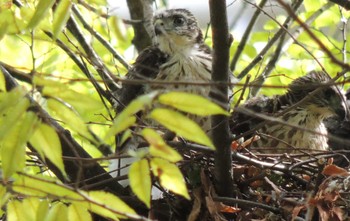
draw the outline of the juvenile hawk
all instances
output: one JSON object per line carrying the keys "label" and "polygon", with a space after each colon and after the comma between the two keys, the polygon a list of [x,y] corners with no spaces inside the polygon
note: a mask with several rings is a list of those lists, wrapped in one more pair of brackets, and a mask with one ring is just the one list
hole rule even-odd
{"label": "juvenile hawk", "polygon": [[[122,88],[116,92],[118,103],[116,106],[117,114],[134,99],[138,96],[156,90],[160,91],[177,90],[196,94],[208,97],[210,91],[210,87],[196,85],[190,84],[200,82],[205,83],[211,80],[212,57],[209,47],[204,44],[203,36],[196,19],[191,12],[185,9],[171,9],[160,12],[154,16],[153,21],[156,44],[147,48],[139,54],[131,70],[127,73],[126,78],[129,80],[135,80],[135,84],[124,84]],[[125,149],[135,149],[140,141],[135,138],[122,145],[118,144],[117,152],[119,153]],[[126,159],[122,162],[113,161],[110,168],[120,168],[119,164],[123,165],[134,161]],[[196,121],[204,127],[210,126],[210,121],[197,118]],[[137,83],[137,80],[147,80],[146,84]],[[151,84],[155,82],[166,82],[169,84]],[[117,135],[117,144],[119,139]],[[125,172],[121,171],[122,175]],[[202,128],[206,130],[209,128]]]}
{"label": "juvenile hawk", "polygon": [[[276,120],[264,122],[261,127],[256,129],[261,138],[252,145],[263,149],[266,148],[265,152],[270,153],[281,152],[296,152],[294,148],[299,148],[311,150],[328,150],[327,137],[327,130],[323,120],[336,115],[343,119],[347,112],[345,104],[345,98],[340,89],[336,86],[323,85],[330,80],[329,76],[323,72],[313,71],[303,77],[294,80],[288,88],[288,92],[286,94],[272,98],[262,97],[253,98],[246,103],[243,107],[252,110],[257,113],[262,113],[274,118]],[[264,120],[252,117],[241,112],[239,113],[234,113],[231,123],[231,128],[234,134],[239,134],[252,129]],[[283,111],[299,102],[305,98],[307,99],[284,113]],[[316,94],[312,92],[319,88]]]}
{"label": "juvenile hawk", "polygon": [[[126,84],[117,92],[118,102],[116,109],[118,113],[136,97],[156,90],[161,92],[163,91],[176,90],[201,95],[205,97],[209,97],[210,87],[206,86],[195,85],[192,83],[208,83],[211,79],[212,58],[210,48],[204,44],[203,35],[199,27],[196,19],[191,12],[185,9],[171,9],[160,12],[154,16],[153,21],[156,45],[151,46],[140,53],[134,64],[132,69],[127,73],[126,78],[130,80],[135,80],[136,84]],[[208,119],[191,117],[207,131],[210,127],[210,123]],[[137,80],[147,80],[146,84],[137,84]],[[168,84],[160,84],[163,82]]]}
{"label": "juvenile hawk", "polygon": [[[191,84],[197,82],[209,82],[211,78],[211,73],[212,57],[209,47],[204,44],[203,36],[196,19],[191,12],[185,9],[169,9],[161,12],[155,15],[153,19],[154,30],[157,43],[141,52],[132,68],[127,75],[127,79],[142,80],[150,80],[150,84],[139,84],[129,85],[125,84],[122,89],[118,92],[119,104],[116,110],[121,111],[128,103],[139,95],[150,92],[154,90],[179,90],[193,93],[205,96],[208,96],[210,88]],[[152,84],[152,81],[163,82],[171,82],[171,84]],[[186,82],[189,84],[182,84]]]}

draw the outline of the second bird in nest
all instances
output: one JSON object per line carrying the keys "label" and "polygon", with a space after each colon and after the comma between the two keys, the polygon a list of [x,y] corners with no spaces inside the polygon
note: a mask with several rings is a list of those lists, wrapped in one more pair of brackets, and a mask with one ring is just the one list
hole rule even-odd
{"label": "second bird in nest", "polygon": [[252,143],[253,147],[258,148],[260,152],[269,153],[296,153],[328,150],[328,144],[327,129],[324,122],[325,119],[337,116],[343,120],[347,114],[347,108],[345,102],[346,98],[343,94],[341,89],[335,85],[329,84],[331,80],[327,74],[321,71],[312,71],[306,75],[295,80],[289,85],[287,93],[283,95],[276,96],[272,98],[262,97],[253,98],[249,100],[236,111],[234,113],[230,122],[231,130],[234,134],[239,135],[250,130],[252,132],[246,136],[251,137],[254,133],[259,135],[260,139]]}

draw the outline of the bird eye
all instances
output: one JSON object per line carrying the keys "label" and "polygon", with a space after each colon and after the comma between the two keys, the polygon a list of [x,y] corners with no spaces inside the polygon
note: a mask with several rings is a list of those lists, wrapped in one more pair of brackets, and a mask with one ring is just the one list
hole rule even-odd
{"label": "bird eye", "polygon": [[173,23],[177,26],[180,26],[184,24],[185,22],[185,18],[177,16],[178,17],[174,17]]}

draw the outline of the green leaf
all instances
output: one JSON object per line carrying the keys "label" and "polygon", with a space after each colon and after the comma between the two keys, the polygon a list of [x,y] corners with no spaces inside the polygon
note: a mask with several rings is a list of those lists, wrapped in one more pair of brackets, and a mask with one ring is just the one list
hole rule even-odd
{"label": "green leaf", "polygon": [[[3,102],[9,105],[13,104],[13,106],[9,106],[7,107],[2,104],[0,104],[0,114],[1,112],[0,121],[0,141],[10,132],[12,127],[14,127],[23,114],[25,113],[30,104],[29,100],[27,98],[23,97],[12,96],[10,95],[17,95],[15,94],[11,94],[5,93],[7,94],[4,94],[5,99],[1,99],[2,100],[6,100]],[[12,102],[7,99],[12,99],[10,98],[16,99],[12,101]],[[14,104],[12,103],[15,102]]]}
{"label": "green leaf", "polygon": [[105,140],[112,136],[113,136],[125,130],[136,123],[136,117],[134,116],[133,115],[151,106],[152,102],[157,94],[157,92],[153,92],[145,95],[140,96],[133,100],[130,104],[126,106],[124,110],[120,113],[117,116],[114,120],[113,125],[109,130],[106,135],[104,139]]}
{"label": "green leaf", "polygon": [[170,92],[160,95],[158,99],[160,103],[170,106],[185,112],[202,116],[207,116],[217,114],[222,114],[228,116],[229,116],[229,113],[223,109],[218,105],[199,95],[182,92],[172,91],[174,92]]}
{"label": "green leaf", "polygon": [[86,208],[76,203],[73,203],[69,205],[68,210],[68,219],[66,220],[79,221],[92,221],[92,219],[91,215]]}
{"label": "green leaf", "polygon": [[125,108],[120,114],[129,115],[129,116],[137,113],[140,111],[150,107],[154,99],[158,94],[158,92],[152,92],[138,97],[135,99],[127,106]]}
{"label": "green leaf", "polygon": [[20,201],[16,200],[12,200],[14,201],[10,201],[7,205],[7,219],[10,221],[26,221],[27,219],[23,213],[23,211],[27,210],[24,207],[23,209],[23,205]]}
{"label": "green leaf", "polygon": [[[5,77],[2,71],[2,69],[0,69],[0,91],[6,91],[6,84]],[[2,38],[1,36],[1,32],[5,30],[0,30],[0,42]],[[1,27],[1,23],[0,21],[0,25]],[[1,111],[1,107],[0,109]]]}
{"label": "green leaf", "polygon": [[120,114],[114,119],[112,127],[109,129],[104,138],[104,140],[106,140],[112,136],[116,135],[132,126],[133,125],[134,125],[136,121],[136,117],[134,116],[129,116],[124,114]]}
{"label": "green leaf", "polygon": [[38,211],[40,203],[41,203],[39,199],[35,198],[25,198],[20,201],[18,200],[14,200],[10,201],[7,207],[7,210],[8,220],[15,220],[21,221],[19,220],[28,221],[35,221],[39,220],[36,215]]}
{"label": "green leaf", "polygon": [[[17,87],[15,88],[9,92],[4,92],[0,93],[0,111],[1,115],[4,115],[5,111],[9,109],[7,108],[11,108],[18,104],[20,99],[21,99],[25,96],[26,92],[22,87]],[[4,91],[6,91],[6,88],[4,88]],[[5,84],[5,83],[5,79],[3,83]],[[5,85],[3,86],[6,87]]]}
{"label": "green leaf", "polygon": [[[1,207],[6,204],[9,199],[11,196],[11,194],[7,191],[7,187],[6,187],[2,185],[0,185],[0,207]],[[1,177],[0,177],[1,179],[3,178]]]}
{"label": "green leaf", "polygon": [[146,128],[142,130],[142,135],[145,139],[150,145],[150,152],[151,156],[156,157],[162,158],[174,163],[179,161],[182,160],[182,156],[176,151],[164,142],[163,138],[154,130],[150,128]]}
{"label": "green leaf", "polygon": [[31,220],[36,221],[37,219],[37,215],[36,215],[39,208],[39,206],[41,202],[42,201],[37,198],[32,197],[24,199],[23,199],[21,203],[22,203],[24,210],[25,218],[26,216],[28,221]]}
{"label": "green leaf", "polygon": [[151,192],[151,180],[150,171],[149,167],[148,162],[145,158],[141,160],[133,163],[130,167],[129,174],[128,174],[130,182],[130,186],[132,190],[139,199],[146,204],[147,207],[150,208]]}
{"label": "green leaf", "polygon": [[94,138],[89,131],[88,127],[87,126],[80,116],[72,107],[68,107],[67,104],[65,104],[54,99],[48,99],[47,101],[47,105],[61,121],[69,126],[74,131],[86,138],[92,141],[94,140]]}
{"label": "green leaf", "polygon": [[45,157],[46,157],[61,171],[63,175],[67,177],[64,167],[62,156],[62,152],[61,145],[59,138],[56,131],[51,127],[47,124],[41,123],[35,131],[33,135],[30,140],[30,142],[33,146],[38,152],[40,154]]}
{"label": "green leaf", "polygon": [[73,190],[65,186],[56,178],[40,175],[33,176],[20,174],[15,180],[13,184],[13,190],[17,192],[28,196],[41,197],[46,197],[50,196],[56,198],[67,198],[73,201],[73,200],[82,201],[84,198]]}
{"label": "green leaf", "polygon": [[71,0],[61,0],[57,6],[53,17],[53,34],[55,38],[57,37],[60,32],[61,32],[69,18],[71,11],[72,4]]}
{"label": "green leaf", "polygon": [[60,202],[56,202],[58,203],[54,203],[51,208],[50,208],[46,217],[45,216],[45,221],[67,221],[68,215],[68,210],[67,206],[64,203]]}
{"label": "green leaf", "polygon": [[176,194],[180,195],[186,198],[186,199],[190,199],[182,173],[176,165],[165,160],[158,158],[152,158],[150,161],[152,171],[154,175],[155,176],[159,178],[160,184],[163,187],[171,191]]}
{"label": "green leaf", "polygon": [[36,220],[45,220],[46,215],[48,214],[49,208],[49,204],[48,200],[40,200],[40,203],[38,209],[37,208]]}
{"label": "green leaf", "polygon": [[150,117],[158,122],[170,130],[183,137],[188,140],[207,146],[212,149],[216,149],[209,138],[201,128],[198,124],[191,120],[187,117],[180,113],[172,110],[161,108],[156,108],[150,113]]}
{"label": "green leaf", "polygon": [[313,0],[304,0],[303,2],[305,9],[305,11],[309,12],[313,12],[319,10],[320,7],[326,3],[326,1],[324,0],[315,1]]}
{"label": "green leaf", "polygon": [[77,110],[81,113],[85,113],[89,111],[94,111],[99,110],[104,107],[101,101],[95,99],[87,94],[82,93],[72,89],[65,84],[61,83],[57,81],[47,79],[40,77],[34,76],[33,81],[36,85],[43,86],[42,95],[44,96],[58,98],[71,105]]}
{"label": "green leaf", "polygon": [[55,2],[55,0],[40,0],[40,1],[36,7],[36,10],[27,27],[29,29],[31,29],[35,27],[39,24],[41,20],[43,20],[47,13],[51,8]]}
{"label": "green leaf", "polygon": [[115,220],[119,220],[119,218],[125,218],[128,216],[126,215],[131,215],[135,217],[137,217],[136,212],[120,199],[114,195],[113,194],[102,191],[91,191],[84,194],[86,199],[87,198],[89,203],[88,205],[88,209],[92,212],[93,212],[102,216],[108,218]]}
{"label": "green leaf", "polygon": [[18,122],[11,128],[9,130],[6,137],[0,143],[3,174],[4,178],[7,179],[12,176],[14,172],[23,170],[25,166],[25,161],[26,151],[25,153],[26,144],[33,132],[37,124],[38,120],[37,116],[32,112],[26,112],[21,118],[17,119]]}

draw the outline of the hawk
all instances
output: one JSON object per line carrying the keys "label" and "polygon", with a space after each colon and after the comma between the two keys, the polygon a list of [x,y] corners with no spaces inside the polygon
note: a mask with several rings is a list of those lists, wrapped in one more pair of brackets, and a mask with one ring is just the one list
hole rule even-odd
{"label": "hawk", "polygon": [[[205,44],[202,32],[194,15],[189,11],[185,9],[171,9],[157,13],[153,18],[153,23],[155,36],[154,40],[155,44],[147,48],[140,53],[131,69],[126,75],[126,79],[131,80],[135,80],[135,84],[124,84],[120,90],[116,92],[118,100],[116,107],[118,113],[136,97],[156,90],[160,93],[171,90],[176,90],[195,94],[208,97],[211,87],[196,85],[192,83],[208,83],[211,79],[212,57],[210,48]],[[209,130],[210,126],[210,122],[207,118],[205,119],[193,116],[189,116],[194,120],[205,130]],[[129,145],[131,143],[123,145],[121,149],[125,149],[125,145],[135,148],[135,144]],[[147,84],[138,84],[137,80],[147,81]],[[152,125],[153,122],[145,122]]]}
{"label": "hawk", "polygon": [[[148,93],[157,89],[160,93],[171,90],[178,90],[208,97],[211,88],[190,83],[208,83],[211,79],[212,57],[210,48],[204,42],[203,35],[193,14],[189,11],[185,9],[171,9],[157,13],[153,18],[153,22],[155,37],[154,42],[156,43],[142,51],[137,58],[133,66],[126,76],[126,80],[135,80],[135,84],[125,84],[115,93],[118,101],[115,108],[118,114],[134,99],[140,95]],[[119,135],[117,135],[117,148],[116,153],[122,153],[126,150],[138,148],[140,140],[135,137],[122,144],[119,143]],[[206,131],[211,124],[208,119],[196,118],[191,117]],[[111,169],[123,167],[134,160],[125,159],[124,161],[112,161]],[[150,82],[143,84],[137,83],[138,80]],[[168,84],[160,84],[163,82]],[[125,173],[121,170],[121,174]],[[159,82],[156,84],[152,83]]]}
{"label": "hawk", "polygon": [[[271,153],[297,152],[297,149],[310,150],[328,150],[327,137],[327,130],[323,120],[336,116],[344,119],[347,112],[345,101],[347,101],[340,88],[334,85],[325,84],[330,80],[328,75],[321,71],[312,71],[306,75],[295,80],[289,85],[287,93],[282,95],[271,98],[263,97],[258,97],[250,99],[242,107],[257,113],[262,113],[270,118],[265,122],[261,119],[248,114],[243,113],[244,110],[233,114],[231,122],[231,131],[237,135],[250,130],[259,132],[260,139],[251,145],[261,148],[262,152]],[[260,128],[254,129],[258,124]]]}
{"label": "hawk", "polygon": [[[191,12],[185,9],[171,9],[160,12],[154,16],[153,21],[155,36],[155,45],[148,47],[140,53],[135,62],[132,69],[127,73],[126,78],[129,80],[149,80],[150,84],[140,85],[142,84],[124,85],[118,93],[118,101],[117,110],[120,111],[132,100],[138,96],[156,90],[162,91],[177,90],[208,96],[210,88],[191,84],[195,82],[209,82],[211,79],[211,72],[212,58],[210,48],[204,44],[203,35],[199,27],[196,19]],[[152,81],[157,82],[171,82],[171,84],[152,84]]]}

